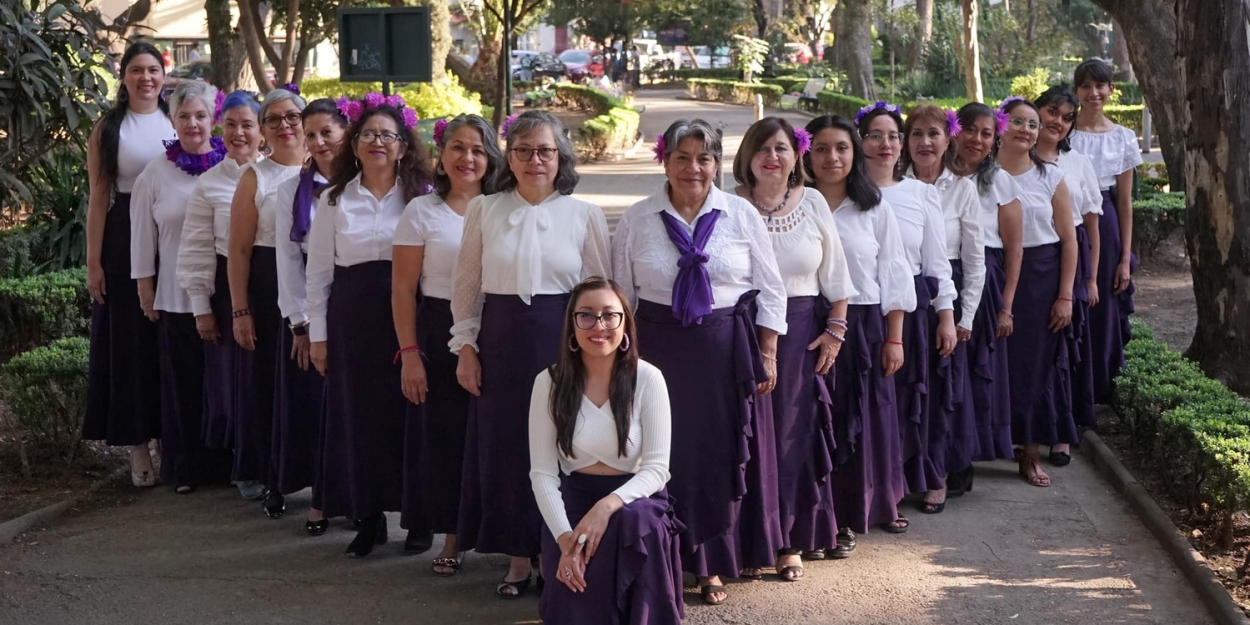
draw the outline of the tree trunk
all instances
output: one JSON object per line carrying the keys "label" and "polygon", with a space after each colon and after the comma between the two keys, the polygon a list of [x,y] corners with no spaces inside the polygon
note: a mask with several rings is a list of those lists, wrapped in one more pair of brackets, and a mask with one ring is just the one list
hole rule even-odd
{"label": "tree trunk", "polygon": [[763,40],[766,36],[769,19],[765,4],[765,0],[754,0],[752,6],[752,13],[758,32],[757,37]]}
{"label": "tree trunk", "polygon": [[432,74],[434,82],[443,82],[447,81],[446,62],[452,46],[452,38],[450,29],[451,15],[449,3],[444,0],[433,0],[429,1],[431,19],[432,55]]}
{"label": "tree trunk", "polygon": [[978,31],[978,17],[979,9],[977,0],[961,0],[962,8],[962,14],[965,64],[964,62],[966,96],[969,101],[980,102],[984,99],[980,73]]}
{"label": "tree trunk", "polygon": [[233,46],[235,38],[230,10],[230,0],[206,0],[205,5],[207,30],[209,34],[209,44],[213,53],[210,58],[215,86],[220,90],[228,92],[237,88],[238,76],[237,67],[234,62]]}
{"label": "tree trunk", "polygon": [[875,92],[871,54],[872,48],[869,0],[842,0],[841,4],[845,4],[844,23],[841,32],[844,46],[841,51],[848,82],[848,88],[850,95],[868,100],[875,100]]}
{"label": "tree trunk", "polygon": [[922,57],[932,39],[934,0],[916,0],[916,9],[920,22],[919,40],[913,44],[908,64],[909,71],[914,71],[918,68]]}
{"label": "tree trunk", "polygon": [[1037,15],[1036,0],[1028,0],[1027,5],[1027,11],[1028,13],[1026,31],[1026,38],[1029,43],[1033,43],[1036,37]]}
{"label": "tree trunk", "polygon": [[261,48],[261,30],[264,26],[256,19],[257,15],[251,9],[251,3],[258,0],[237,0],[239,7],[239,30],[245,44],[246,56],[254,76],[258,90],[263,94],[273,90],[274,86],[264,68],[264,61]]}
{"label": "tree trunk", "polygon": [[1112,60],[1117,70],[1115,77],[1116,82],[1135,82],[1135,79],[1123,28],[1113,19],[1112,45],[1111,50]]}
{"label": "tree trunk", "polygon": [[838,0],[830,18],[830,29],[833,35],[833,44],[825,49],[825,62],[834,68],[845,69],[844,59],[845,55],[845,42],[846,0]]}
{"label": "tree trunk", "polygon": [[283,72],[277,75],[277,82],[282,84],[299,82],[293,71],[295,62],[295,52],[299,39],[298,21],[300,6],[300,0],[288,0],[286,20],[284,26],[284,30],[286,38],[282,52],[281,68]]}
{"label": "tree trunk", "polygon": [[1197,328],[1187,355],[1198,361],[1206,372],[1242,393],[1250,393],[1250,255],[1250,156],[1244,148],[1250,144],[1250,117],[1245,106],[1250,99],[1250,38],[1245,25],[1250,22],[1250,9],[1244,0],[1176,0],[1177,36],[1177,62],[1184,91],[1185,172],[1187,193],[1187,249],[1191,264],[1197,310]]}

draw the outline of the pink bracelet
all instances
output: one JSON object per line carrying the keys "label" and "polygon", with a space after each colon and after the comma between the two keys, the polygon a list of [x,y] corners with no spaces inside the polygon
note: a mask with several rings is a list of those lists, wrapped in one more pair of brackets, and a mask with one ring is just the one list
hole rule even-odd
{"label": "pink bracelet", "polygon": [[414,344],[406,347],[402,347],[395,353],[393,364],[398,363],[402,355],[406,353],[415,352],[419,352],[419,346]]}

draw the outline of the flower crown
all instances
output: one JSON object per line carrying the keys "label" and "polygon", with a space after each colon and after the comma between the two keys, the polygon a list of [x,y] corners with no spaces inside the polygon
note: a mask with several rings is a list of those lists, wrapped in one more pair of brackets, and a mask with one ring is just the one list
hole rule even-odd
{"label": "flower crown", "polygon": [[1026,100],[1022,97],[1018,96],[1009,96],[1000,102],[995,112],[996,122],[996,130],[999,135],[1003,135],[1007,130],[1009,126],[1010,118],[1006,111],[1009,106],[1015,102]]}
{"label": "flower crown", "polygon": [[441,119],[436,121],[433,128],[433,138],[435,145],[441,147],[443,144],[444,136],[449,123],[446,119]]}
{"label": "flower crown", "polygon": [[405,128],[410,131],[415,127],[419,120],[415,111],[407,106],[403,97],[397,94],[388,97],[376,92],[370,92],[360,100],[356,100],[341,96],[336,102],[337,109],[352,123],[359,121],[365,112],[384,105],[397,109],[401,114]]}
{"label": "flower crown", "polygon": [[873,104],[862,107],[856,114],[854,118],[855,123],[858,124],[864,116],[875,110],[880,109],[884,110],[889,113],[897,114],[901,115],[901,108],[896,105],[890,104],[885,101],[878,101]]}
{"label": "flower crown", "polygon": [[947,123],[947,131],[949,136],[953,138],[959,135],[962,131],[962,127],[959,121],[957,111],[948,108],[945,112]]}
{"label": "flower crown", "polygon": [[501,124],[500,132],[502,137],[506,140],[508,137],[509,131],[512,125],[516,120],[518,116],[514,114],[506,117]]}

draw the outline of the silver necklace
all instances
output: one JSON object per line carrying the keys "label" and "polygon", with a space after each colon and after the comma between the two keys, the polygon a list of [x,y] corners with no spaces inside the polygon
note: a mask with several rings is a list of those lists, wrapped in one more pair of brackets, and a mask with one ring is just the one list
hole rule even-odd
{"label": "silver necklace", "polygon": [[755,198],[753,188],[750,192],[750,198],[753,204],[756,208],[767,216],[766,224],[771,225],[774,214],[785,207],[792,193],[793,188],[787,188],[782,202],[774,208],[769,208],[763,205]]}

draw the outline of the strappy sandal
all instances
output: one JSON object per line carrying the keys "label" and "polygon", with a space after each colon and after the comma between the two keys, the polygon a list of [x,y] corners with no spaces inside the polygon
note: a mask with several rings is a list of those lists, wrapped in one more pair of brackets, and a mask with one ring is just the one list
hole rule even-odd
{"label": "strappy sandal", "polygon": [[[802,579],[804,575],[804,568],[799,559],[800,564],[785,566],[776,566],[775,569],[781,580],[788,582],[796,582]],[[779,560],[782,558],[800,558],[798,551],[779,556]]]}
{"label": "strappy sandal", "polygon": [[1021,461],[1019,467],[1019,473],[1029,484],[1038,487],[1051,487],[1051,477],[1042,471],[1040,457],[1034,456],[1024,456]]}
{"label": "strappy sandal", "polygon": [[[460,572],[462,561],[465,555],[465,552],[460,552],[457,557],[447,557],[433,558],[431,568],[434,575],[442,577],[452,577]],[[441,569],[450,569],[450,572],[438,570]]]}
{"label": "strappy sandal", "polygon": [[[706,604],[714,606],[723,604],[728,598],[727,588],[722,585],[705,585],[700,588],[700,592],[702,599]],[[712,597],[716,593],[724,594],[726,597],[718,600]]]}
{"label": "strappy sandal", "polygon": [[857,546],[856,535],[852,530],[846,529],[841,529],[837,536],[837,544],[829,555],[833,559],[845,559],[852,556]]}
{"label": "strappy sandal", "polygon": [[[881,524],[880,527],[888,533],[895,534],[903,534],[907,532],[909,528],[909,521],[904,515],[898,515],[896,521]],[[902,523],[902,525],[895,525],[898,523]]]}
{"label": "strappy sandal", "polygon": [[532,575],[527,575],[526,579],[513,582],[507,581],[506,578],[496,587],[496,594],[503,599],[514,600],[523,597],[531,584],[532,580]]}

